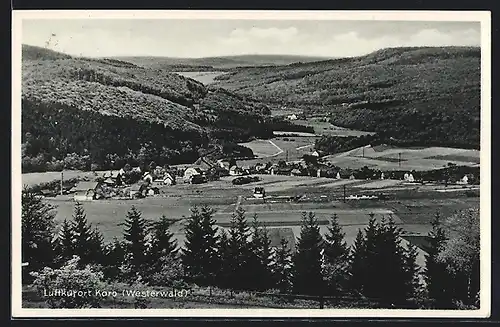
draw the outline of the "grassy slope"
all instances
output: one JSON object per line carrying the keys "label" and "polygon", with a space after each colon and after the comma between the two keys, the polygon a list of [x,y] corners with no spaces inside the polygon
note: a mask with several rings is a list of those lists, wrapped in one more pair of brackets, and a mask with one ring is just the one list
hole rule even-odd
{"label": "grassy slope", "polygon": [[[456,137],[469,137],[471,142],[479,143],[480,83],[480,49],[467,47],[446,47],[442,48],[391,48],[378,51],[365,56],[354,58],[347,58],[275,67],[258,67],[234,69],[231,73],[217,77],[215,85],[237,92],[279,107],[283,105],[300,108],[313,113],[331,116],[336,125],[374,131],[400,129],[410,120],[423,126],[415,126],[414,130],[421,130],[429,126],[441,125],[442,129],[434,134],[450,134]],[[416,118],[421,113],[444,113],[450,116],[433,120],[432,114],[424,121]],[[450,123],[454,116],[467,118],[466,128],[456,130],[462,118]]]}
{"label": "grassy slope", "polygon": [[133,63],[140,66],[155,68],[168,68],[168,66],[177,66],[177,68],[181,68],[181,66],[186,66],[196,70],[200,67],[207,70],[214,69],[229,69],[237,67],[260,66],[285,65],[300,62],[307,62],[323,60],[327,58],[287,55],[239,55],[235,56],[224,56],[216,57],[194,58],[151,57],[115,57],[117,59]]}

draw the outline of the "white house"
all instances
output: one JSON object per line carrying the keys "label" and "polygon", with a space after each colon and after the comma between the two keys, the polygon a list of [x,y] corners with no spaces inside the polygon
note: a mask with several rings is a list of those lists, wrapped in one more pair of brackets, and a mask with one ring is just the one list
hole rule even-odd
{"label": "white house", "polygon": [[467,175],[463,175],[465,176],[461,179],[460,178],[459,184],[468,184],[469,182],[469,177]]}
{"label": "white house", "polygon": [[192,167],[188,167],[184,172],[183,178],[186,180],[189,180],[192,176],[196,175],[200,175],[201,173],[201,172],[198,168]]}
{"label": "white house", "polygon": [[288,120],[297,120],[297,116],[294,114],[289,115],[287,116]]}
{"label": "white house", "polygon": [[153,182],[153,177],[151,173],[149,172],[145,172],[143,178],[144,181],[151,183]]}
{"label": "white house", "polygon": [[74,190],[75,192],[74,197],[74,201],[90,201],[94,199],[95,197],[96,191],[100,183],[96,182],[80,182],[75,186]]}
{"label": "white house", "polygon": [[318,151],[315,151],[311,153],[312,156],[319,157],[319,155],[320,155]]}
{"label": "white house", "polygon": [[336,177],[336,179],[341,179],[340,172],[337,172]]}
{"label": "white house", "polygon": [[231,167],[230,167],[229,171],[229,175],[231,176],[235,176],[243,174],[242,173],[242,169],[240,168],[235,165]]}

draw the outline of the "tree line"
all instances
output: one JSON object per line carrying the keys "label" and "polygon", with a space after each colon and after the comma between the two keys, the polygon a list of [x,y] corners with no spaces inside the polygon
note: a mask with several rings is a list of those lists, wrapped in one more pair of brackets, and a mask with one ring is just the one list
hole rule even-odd
{"label": "tree line", "polygon": [[29,265],[23,268],[23,284],[44,285],[55,282],[49,277],[63,270],[68,282],[77,283],[85,270],[89,274],[98,274],[102,283],[119,281],[133,285],[169,286],[192,285],[223,288],[238,291],[275,291],[279,293],[337,297],[350,296],[361,299],[371,299],[383,307],[396,307],[410,304],[415,307],[454,308],[458,306],[477,306],[479,290],[478,213],[470,209],[451,218],[452,230],[462,232],[457,235],[450,234],[437,214],[429,238],[425,270],[417,262],[417,247],[410,244],[406,246],[401,240],[402,232],[391,217],[378,220],[371,214],[367,227],[359,230],[353,245],[348,246],[337,216],[332,217],[326,233],[322,235],[314,212],[303,213],[301,230],[295,247],[285,238],[281,238],[279,244],[273,244],[268,230],[255,215],[248,221],[244,210],[240,208],[234,212],[228,230],[218,227],[213,217],[214,211],[209,207],[192,207],[190,216],[185,218],[184,233],[186,240],[180,248],[170,228],[175,221],[163,216],[153,222],[148,222],[136,208],[132,207],[124,218],[122,238],[115,238],[110,242],[105,242],[100,230],[88,223],[82,204],[76,203],[73,218],[64,220],[56,231],[52,207],[33,194],[25,190],[22,197],[22,257]]}

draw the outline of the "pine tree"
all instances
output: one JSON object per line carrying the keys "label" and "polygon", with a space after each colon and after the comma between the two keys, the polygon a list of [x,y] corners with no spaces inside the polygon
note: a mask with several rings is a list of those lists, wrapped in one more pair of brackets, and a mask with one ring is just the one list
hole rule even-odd
{"label": "pine tree", "polygon": [[219,266],[217,248],[218,243],[217,234],[217,229],[215,225],[215,220],[213,220],[213,210],[205,205],[200,211],[197,207],[191,208],[191,214],[186,225],[185,230],[186,241],[182,253],[182,261],[184,266],[186,277],[190,280],[197,283],[205,285],[211,284],[215,282],[215,277]]}
{"label": "pine tree", "polygon": [[74,243],[73,245],[74,238],[72,225],[66,218],[62,224],[61,229],[58,235],[58,245],[61,262],[65,262],[72,258],[74,254]]}
{"label": "pine tree", "polygon": [[114,237],[112,241],[104,246],[103,253],[104,253],[103,264],[103,270],[105,278],[109,280],[119,280],[123,277],[121,274],[120,267],[124,264],[126,251],[126,244]]}
{"label": "pine tree", "polygon": [[91,237],[90,240],[90,247],[89,249],[90,257],[93,258],[93,262],[97,264],[101,264],[103,263],[104,255],[104,246],[105,248],[104,238],[100,230],[96,227],[94,227],[92,231]]}
{"label": "pine tree", "polygon": [[324,252],[325,261],[324,266],[324,278],[328,286],[328,290],[330,294],[340,294],[346,287],[348,272],[349,256],[349,249],[344,239],[345,234],[343,233],[338,221],[338,216],[335,214],[332,218],[326,234],[325,233]]}
{"label": "pine tree", "polygon": [[418,265],[417,260],[418,253],[417,248],[414,244],[409,243],[408,247],[405,254],[405,269],[407,275],[406,280],[407,283],[406,288],[406,294],[408,298],[412,298],[415,300],[421,300],[423,293],[423,286],[421,282],[421,274],[422,270],[420,266]]}
{"label": "pine tree", "polygon": [[429,241],[429,248],[427,249],[426,260],[426,265],[424,271],[424,276],[427,288],[427,296],[435,302],[435,306],[442,309],[451,307],[452,299],[452,291],[450,288],[449,281],[452,277],[447,270],[446,264],[438,260],[438,256],[442,249],[447,238],[444,230],[441,225],[440,215],[437,211],[431,223],[433,229],[428,233]]}
{"label": "pine tree", "polygon": [[152,258],[156,259],[165,256],[169,256],[176,257],[178,253],[177,241],[174,237],[174,235],[170,230],[170,228],[173,223],[172,219],[168,219],[165,215],[162,215],[158,221],[154,223],[153,227],[152,240],[152,249],[151,247]]}
{"label": "pine tree", "polygon": [[22,260],[30,265],[25,269],[23,269],[23,282],[30,280],[29,271],[35,271],[47,266],[51,266],[54,261],[54,248],[52,243],[53,233],[55,225],[54,219],[55,215],[53,207],[43,201],[42,198],[29,191],[25,188],[22,192],[22,213],[21,221],[22,231]]}
{"label": "pine tree", "polygon": [[278,290],[282,293],[287,293],[291,291],[292,283],[292,274],[293,266],[291,250],[290,250],[288,242],[285,238],[281,238],[279,247],[274,249],[271,262],[271,268],[274,284]]}
{"label": "pine tree", "polygon": [[91,263],[96,259],[93,255],[92,250],[92,236],[93,232],[87,220],[85,212],[81,203],[77,202],[76,201],[74,210],[72,227],[74,240],[73,241],[74,246],[73,251],[74,255],[76,255],[80,258],[79,265],[85,265]]}
{"label": "pine tree", "polygon": [[309,214],[303,213],[301,231],[297,246],[297,251],[294,257],[294,280],[293,282],[294,292],[301,294],[319,295],[324,293],[324,285],[322,267],[322,257],[323,239],[320,233],[318,222],[313,212],[309,212]]}
{"label": "pine tree", "polygon": [[244,210],[240,206],[233,214],[231,220],[231,225],[229,231],[228,249],[230,254],[226,263],[228,265],[229,273],[230,287],[234,289],[246,289],[250,288],[252,276],[252,272],[248,270],[252,253],[249,241],[250,233],[250,229],[247,223]]}
{"label": "pine tree", "polygon": [[367,256],[366,239],[361,229],[359,229],[354,242],[351,249],[350,258],[349,289],[354,293],[358,295],[364,293],[364,288],[366,284],[366,280],[369,273],[367,270]]}
{"label": "pine tree", "polygon": [[223,288],[229,288],[231,283],[230,282],[231,270],[230,263],[232,259],[231,254],[229,242],[229,237],[227,232],[223,228],[218,238],[217,250],[219,267],[218,271],[216,275],[216,284]]}
{"label": "pine tree", "polygon": [[144,266],[147,260],[147,254],[146,237],[147,229],[146,222],[139,211],[133,205],[128,212],[125,221],[124,237],[126,244],[126,249],[129,255],[128,262],[132,274],[141,276],[141,271],[145,268]]}
{"label": "pine tree", "polygon": [[250,243],[251,255],[249,262],[248,271],[253,275],[247,280],[251,283],[250,288],[256,290],[260,290],[262,291],[271,288],[272,284],[272,275],[270,267],[271,249],[271,242],[267,228],[259,223],[256,213],[253,217],[252,226],[252,234]]}
{"label": "pine tree", "polygon": [[[358,235],[356,247],[360,247],[364,253],[364,264],[360,262],[360,258],[353,258],[351,266],[352,279],[351,284],[358,292],[361,288],[361,293],[366,297],[381,301],[381,304],[388,306],[395,306],[401,304],[414,292],[407,288],[411,285],[412,277],[407,273],[406,260],[406,250],[401,244],[401,236],[402,230],[397,226],[391,216],[388,221],[384,217],[380,223],[376,222],[373,214],[371,214],[368,225],[365,230],[365,236],[364,245],[362,245],[361,236]],[[356,256],[360,257],[356,252]]]}

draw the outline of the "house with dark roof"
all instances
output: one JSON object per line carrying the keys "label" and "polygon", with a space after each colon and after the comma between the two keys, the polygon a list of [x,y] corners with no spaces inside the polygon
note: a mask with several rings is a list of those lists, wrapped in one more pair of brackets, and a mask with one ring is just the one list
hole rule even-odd
{"label": "house with dark roof", "polygon": [[90,201],[95,199],[96,195],[96,193],[101,183],[97,182],[92,182],[82,181],[77,184],[73,189],[74,193],[74,201]]}

